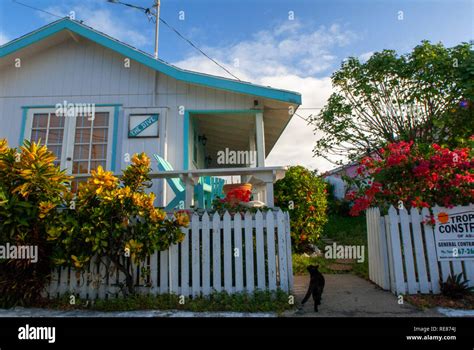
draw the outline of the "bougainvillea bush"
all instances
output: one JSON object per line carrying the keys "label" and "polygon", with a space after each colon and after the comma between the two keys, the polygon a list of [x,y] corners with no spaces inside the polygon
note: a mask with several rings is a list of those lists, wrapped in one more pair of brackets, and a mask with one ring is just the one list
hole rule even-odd
{"label": "bougainvillea bush", "polygon": [[73,266],[77,269],[84,268],[94,255],[107,266],[110,261],[113,266],[124,274],[126,278],[126,287],[123,294],[134,294],[134,287],[132,267],[131,262],[138,263],[143,261],[157,250],[165,250],[172,244],[180,242],[184,237],[181,228],[189,225],[189,217],[185,211],[176,211],[173,218],[168,218],[163,210],[154,207],[155,193],[146,193],[145,189],[149,186],[150,159],[143,153],[132,157],[132,163],[124,171],[121,180],[99,166],[97,170],[91,171],[91,176],[86,183],[81,183],[74,204],[72,209],[63,211],[63,225],[50,227],[48,231],[48,239],[57,242],[53,255],[54,262],[58,265]]}
{"label": "bougainvillea bush", "polygon": [[69,193],[67,185],[70,178],[54,164],[55,155],[44,146],[26,141],[20,149],[10,148],[5,139],[0,139],[0,244],[4,247],[27,247],[30,253],[37,249],[34,259],[10,259],[0,260],[0,305],[6,307],[17,305],[27,305],[33,303],[40,297],[40,293],[50,273],[52,244],[47,241],[47,226],[59,221],[58,214],[55,208],[63,204]]}
{"label": "bougainvillea bush", "polygon": [[354,201],[350,214],[356,216],[369,207],[376,206],[386,209],[390,205],[407,208],[416,207],[430,207],[437,205],[448,207],[459,205],[464,205],[474,202],[474,160],[473,155],[474,135],[470,140],[469,147],[464,148],[450,149],[436,144],[426,145],[403,141],[389,144],[379,151],[382,157],[366,157],[362,159],[358,172],[360,177],[365,180],[358,190],[349,192],[347,198]]}
{"label": "bougainvillea bush", "polygon": [[290,212],[292,246],[295,252],[302,252],[308,249],[309,244],[317,241],[327,220],[326,208],[327,206],[327,184],[313,172],[301,166],[295,166],[289,168],[284,178],[276,182],[274,187],[275,201],[275,205]]}

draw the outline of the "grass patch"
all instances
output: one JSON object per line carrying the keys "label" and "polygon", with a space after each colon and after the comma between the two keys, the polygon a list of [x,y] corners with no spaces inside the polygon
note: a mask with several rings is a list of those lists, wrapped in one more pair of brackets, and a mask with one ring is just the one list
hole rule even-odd
{"label": "grass patch", "polygon": [[292,309],[294,306],[289,303],[289,295],[281,290],[275,292],[265,291],[257,291],[251,294],[245,293],[241,293],[229,294],[225,292],[215,293],[205,297],[201,296],[190,298],[185,298],[183,303],[179,296],[174,294],[152,295],[135,295],[124,298],[113,298],[105,300],[96,300],[92,303],[76,298],[74,306],[70,304],[70,296],[66,295],[60,298],[51,300],[44,300],[42,307],[65,310],[92,310],[109,312],[114,311],[157,310],[176,310],[198,312],[215,312],[219,311],[248,312],[274,312],[281,313],[286,310]]}
{"label": "grass patch", "polygon": [[367,235],[366,220],[365,216],[353,217],[349,217],[333,215],[329,215],[328,221],[323,230],[322,238],[328,238],[333,240],[342,245],[367,245]]}
{"label": "grass patch", "polygon": [[298,254],[294,253],[292,256],[293,264],[293,273],[299,275],[308,274],[307,266],[312,265],[319,265],[319,271],[322,273],[334,273],[328,266],[330,262],[323,257],[309,257],[302,254]]}
{"label": "grass patch", "polygon": [[[344,271],[333,269],[334,265],[334,261],[325,259],[324,256],[314,257],[309,257],[302,254],[293,254],[293,270],[295,274],[307,274],[307,265],[319,265],[321,273],[333,274],[352,273],[363,278],[368,279],[368,252],[367,241],[366,220],[365,216],[355,217],[351,217],[330,215],[323,231],[322,238],[330,239],[334,241],[339,245],[364,245],[365,258],[363,263],[359,263],[355,261],[351,263],[352,267],[351,271]],[[317,244],[322,253],[324,254],[327,243],[320,239]]]}

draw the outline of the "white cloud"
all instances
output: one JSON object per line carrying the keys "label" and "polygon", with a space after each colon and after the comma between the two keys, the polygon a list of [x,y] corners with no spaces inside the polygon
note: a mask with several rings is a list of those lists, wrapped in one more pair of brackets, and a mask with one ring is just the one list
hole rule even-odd
{"label": "white cloud", "polygon": [[361,62],[365,62],[369,60],[370,58],[374,53],[373,51],[368,51],[370,52],[366,52],[360,55],[359,54],[359,59]]}
{"label": "white cloud", "polygon": [[[227,68],[235,70],[252,80],[257,80],[262,76],[270,75],[293,74],[304,76],[320,73],[328,69],[335,63],[337,58],[331,53],[331,49],[347,45],[358,36],[349,30],[345,30],[338,25],[333,25],[329,27],[322,26],[315,30],[309,31],[295,20],[292,24],[284,23],[271,31],[265,30],[257,32],[248,40],[224,47],[205,47],[204,50],[212,57],[225,64]],[[205,58],[201,59],[194,55],[175,63],[178,65],[190,69],[198,68],[202,70],[201,64]],[[236,68],[234,62],[239,62]]]}
{"label": "white cloud", "polygon": [[[69,5],[49,7],[46,11],[62,16],[69,15],[70,11],[75,11],[75,18],[83,20],[85,24],[110,36],[136,47],[146,45],[149,41],[149,39],[139,31],[135,30],[130,27],[126,26],[127,21],[122,20],[124,19],[113,15],[111,11],[107,9],[99,7],[94,3],[71,6]],[[49,23],[51,20],[51,16],[40,12],[40,16]]]}
{"label": "white cloud", "polygon": [[[311,114],[316,115],[325,104],[332,91],[330,76],[320,77],[311,76],[331,68],[337,61],[337,57],[331,52],[333,48],[346,45],[358,37],[349,30],[343,30],[338,24],[327,27],[322,26],[314,31],[308,31],[296,21],[276,27],[273,31],[261,31],[255,34],[248,40],[224,47],[207,47],[203,50],[241,79],[263,85],[301,92],[303,103],[297,113],[306,119]],[[293,165],[300,164],[323,171],[331,169],[335,166],[322,158],[313,158],[313,148],[318,135],[314,135],[313,127],[297,116],[294,116],[267,159],[267,165]],[[206,58],[195,54],[173,64],[183,68],[216,75],[223,75],[228,77],[224,71]]]}
{"label": "white cloud", "polygon": [[0,33],[0,45],[2,45],[8,42],[9,41],[11,40],[7,37],[7,35],[1,32]]}

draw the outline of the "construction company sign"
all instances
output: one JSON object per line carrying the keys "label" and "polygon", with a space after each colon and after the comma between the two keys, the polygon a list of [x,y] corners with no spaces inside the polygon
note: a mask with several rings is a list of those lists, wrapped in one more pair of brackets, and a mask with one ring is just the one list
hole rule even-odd
{"label": "construction company sign", "polygon": [[447,261],[474,260],[474,207],[472,204],[469,206],[460,206],[448,209],[448,208],[435,207],[433,210],[435,221],[435,239],[438,261]]}

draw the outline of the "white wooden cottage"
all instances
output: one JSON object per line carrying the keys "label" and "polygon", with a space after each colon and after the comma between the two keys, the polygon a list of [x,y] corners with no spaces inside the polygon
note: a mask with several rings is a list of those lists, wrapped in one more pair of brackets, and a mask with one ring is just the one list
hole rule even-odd
{"label": "white wooden cottage", "polygon": [[[41,140],[57,155],[60,166],[79,178],[99,165],[117,173],[124,169],[132,153],[143,152],[159,155],[173,171],[154,173],[155,178],[181,177],[186,187],[186,203],[189,207],[193,202],[194,186],[202,176],[242,175],[243,180],[261,184],[268,205],[273,206],[273,180],[284,175],[284,168],[265,168],[265,158],[270,152],[301,102],[301,96],[297,93],[180,69],[76,21],[65,18],[40,28],[0,47],[0,138],[6,138],[11,146],[19,146],[24,139]],[[254,151],[257,158],[219,164],[218,153],[227,151]],[[160,180],[156,180],[153,187],[163,207],[176,195]],[[153,170],[159,171],[157,160],[153,158]]]}

